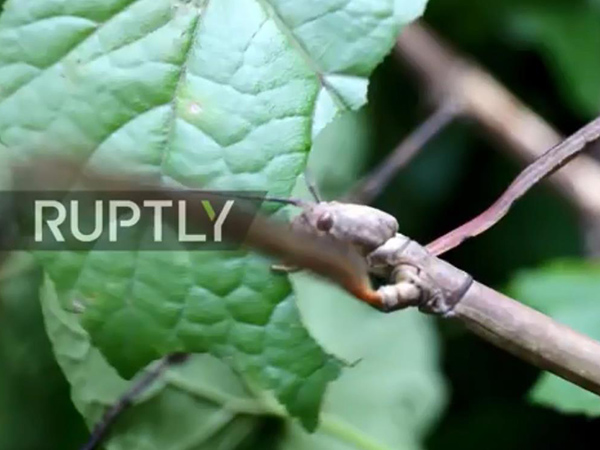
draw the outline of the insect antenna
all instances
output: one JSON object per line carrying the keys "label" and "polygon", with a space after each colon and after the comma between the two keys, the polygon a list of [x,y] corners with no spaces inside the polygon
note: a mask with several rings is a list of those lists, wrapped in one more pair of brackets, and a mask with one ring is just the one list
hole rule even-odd
{"label": "insect antenna", "polygon": [[293,198],[288,198],[272,197],[268,196],[263,199],[265,201],[284,204],[291,205],[299,207],[303,207],[308,205],[312,202],[309,202],[304,200]]}
{"label": "insect antenna", "polygon": [[318,202],[322,202],[322,198],[317,187],[317,185],[314,176],[313,176],[311,171],[307,168],[304,174],[305,182],[309,191],[317,203]]}
{"label": "insect antenna", "polygon": [[297,207],[304,207],[309,206],[312,202],[294,198],[289,198],[269,196],[251,195],[239,194],[235,194],[235,197],[240,199],[247,200],[252,200],[270,202],[296,206]]}

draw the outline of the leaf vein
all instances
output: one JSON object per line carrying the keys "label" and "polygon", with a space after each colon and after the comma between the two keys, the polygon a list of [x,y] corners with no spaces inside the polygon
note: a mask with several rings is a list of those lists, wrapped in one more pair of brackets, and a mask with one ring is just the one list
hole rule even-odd
{"label": "leaf vein", "polygon": [[265,12],[273,21],[277,27],[296,49],[308,66],[315,74],[322,88],[329,92],[337,107],[341,110],[351,110],[350,106],[339,92],[326,80],[324,71],[320,67],[318,63],[310,54],[303,43],[294,32],[286,23],[274,6],[267,0],[257,0]]}
{"label": "leaf vein", "polygon": [[169,156],[176,127],[178,99],[181,89],[186,79],[189,59],[193,49],[194,43],[201,27],[201,23],[209,4],[210,0],[207,0],[193,22],[191,26],[190,38],[184,51],[185,55],[182,62],[178,79],[175,88],[171,105],[171,114],[169,115],[166,127],[167,129],[163,152],[160,164],[161,174],[164,170],[165,164]]}
{"label": "leaf vein", "polygon": [[81,41],[77,43],[63,55],[57,59],[55,63],[45,68],[38,73],[26,83],[22,85],[8,96],[2,100],[5,101],[13,96],[24,88],[28,86],[58,64],[69,54],[77,48],[82,44],[86,42],[90,37],[95,36],[98,31],[108,24],[117,17],[129,9],[129,8],[140,0],[135,0],[130,3],[126,4],[123,8],[117,11],[110,17],[106,21],[102,23],[93,31],[88,35],[84,37]]}

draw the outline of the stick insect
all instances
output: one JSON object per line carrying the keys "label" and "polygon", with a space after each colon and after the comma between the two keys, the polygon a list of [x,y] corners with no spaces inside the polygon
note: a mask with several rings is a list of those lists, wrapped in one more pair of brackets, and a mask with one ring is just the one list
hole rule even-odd
{"label": "stick insect", "polygon": [[[414,305],[420,302],[443,301],[440,290],[427,279],[422,267],[416,262],[400,256],[407,242],[404,236],[398,234],[399,224],[395,217],[383,211],[366,205],[323,200],[310,173],[305,171],[305,181],[314,201],[286,198],[266,197],[264,200],[296,206],[302,211],[290,221],[290,230],[294,233],[332,241],[351,248],[366,261],[366,268],[369,273],[380,277],[386,280],[393,279],[394,283],[390,285],[385,285],[375,292],[369,290],[367,295],[357,297],[378,309],[386,312]],[[291,272],[307,266],[282,265],[273,265],[273,270],[277,272]],[[433,293],[434,298],[423,299],[426,293]]]}

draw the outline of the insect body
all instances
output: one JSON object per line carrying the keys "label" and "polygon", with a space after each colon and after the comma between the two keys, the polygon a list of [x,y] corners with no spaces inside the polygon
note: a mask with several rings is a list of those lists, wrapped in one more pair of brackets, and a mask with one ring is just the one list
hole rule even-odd
{"label": "insect body", "polygon": [[[402,256],[410,240],[398,233],[399,226],[395,217],[378,209],[363,205],[333,201],[329,202],[322,201],[314,183],[305,177],[308,187],[316,201],[295,199],[265,198],[265,200],[294,205],[302,211],[290,221],[290,229],[298,235],[316,236],[326,245],[327,239],[351,248],[364,258],[366,265],[365,269],[371,273],[391,281],[390,285],[385,285],[374,291],[368,286],[365,290],[352,292],[360,299],[381,310],[390,311],[411,306],[417,306],[432,310],[436,309],[438,304],[444,304],[445,295],[426,274],[421,265]],[[274,270],[287,272],[298,270],[297,267],[285,265],[272,266]]]}
{"label": "insect body", "polygon": [[[390,280],[392,284],[382,286],[367,297],[358,297],[380,310],[390,311],[411,306],[421,306],[428,307],[430,303],[434,304],[443,303],[443,295],[426,276],[419,264],[410,261],[402,256],[403,251],[410,239],[398,234],[398,222],[394,217],[380,210],[368,206],[348,203],[318,201],[314,202],[292,199],[266,199],[284,202],[301,208],[301,212],[293,218],[290,224],[291,229],[299,235],[311,235],[321,239],[325,238],[352,247],[365,258],[369,272]],[[272,266],[274,270],[286,272],[298,270],[297,267],[285,265]]]}
{"label": "insect body", "polygon": [[323,236],[328,236],[336,240],[353,245],[361,254],[365,256],[382,245],[388,240],[395,236],[398,230],[398,222],[393,216],[377,209],[362,205],[343,203],[334,201],[328,202],[305,203],[301,205],[303,211],[291,221],[291,228],[295,231]]}

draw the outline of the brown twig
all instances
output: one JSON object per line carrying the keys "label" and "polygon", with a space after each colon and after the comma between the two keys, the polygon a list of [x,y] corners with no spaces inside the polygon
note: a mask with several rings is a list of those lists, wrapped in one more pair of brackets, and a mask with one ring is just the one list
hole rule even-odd
{"label": "brown twig", "polygon": [[600,395],[600,343],[569,328],[556,322],[547,316],[481,284],[476,282],[455,308],[453,316],[476,334],[500,348],[539,368],[549,371],[589,391]]}
{"label": "brown twig", "polygon": [[180,364],[188,360],[189,354],[178,353],[174,353],[163,358],[152,368],[145,372],[141,378],[133,384],[131,388],[122,395],[119,399],[105,414],[101,421],[96,425],[91,434],[89,439],[80,450],[97,450],[108,436],[112,427],[120,416],[130,407],[139,396],[167,370],[174,365]]}
{"label": "brown twig", "polygon": [[456,247],[469,238],[479,235],[493,226],[507,214],[513,204],[538,183],[558,170],[577,156],[591,144],[600,139],[600,117],[599,117],[559,144],[553,147],[537,159],[524,170],[519,175],[497,201],[480,215],[431,243],[427,247],[434,255],[439,255]]}
{"label": "brown twig", "polygon": [[460,114],[460,105],[454,101],[448,101],[442,105],[390,153],[391,154],[371,172],[356,184],[351,193],[346,196],[346,201],[366,204],[370,203],[376,198],[395,175],[399,171],[407,165],[430,140],[438,134]]}
{"label": "brown twig", "polygon": [[[473,63],[460,56],[423,24],[416,23],[405,28],[397,41],[395,52],[399,59],[406,63],[415,71],[428,93],[432,93],[436,104],[442,104],[449,98],[454,98],[461,102],[464,114],[479,123],[494,137],[494,141],[499,141],[517,157],[525,161],[532,161],[562,140],[561,135],[530,109],[521,102],[488,73]],[[591,157],[582,156],[550,178],[570,200],[584,218],[600,218],[600,164]]]}

